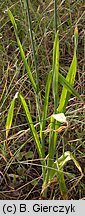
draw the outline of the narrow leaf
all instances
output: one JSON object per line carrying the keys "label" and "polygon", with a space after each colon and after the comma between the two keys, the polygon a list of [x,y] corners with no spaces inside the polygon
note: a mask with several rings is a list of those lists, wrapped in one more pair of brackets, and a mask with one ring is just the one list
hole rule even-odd
{"label": "narrow leaf", "polygon": [[[68,102],[68,100],[70,96],[70,92],[68,92],[68,87],[67,89],[64,85],[63,87],[62,92],[61,94],[60,101],[58,108],[58,112],[65,112],[66,107]],[[67,80],[69,84],[71,85],[75,84],[74,83],[76,72],[76,68],[77,64],[76,53],[74,53],[73,59],[68,73],[66,78],[66,82]]]}
{"label": "narrow leaf", "polygon": [[20,40],[18,36],[17,27],[15,20],[10,10],[8,8],[8,14],[14,28],[17,41],[17,42],[21,56],[26,70],[28,74],[30,80],[33,88],[34,88],[34,91],[37,92],[37,89],[36,84],[33,77],[29,66],[27,62],[27,60],[25,56],[25,54],[22,47]]}
{"label": "narrow leaf", "polygon": [[77,168],[80,172],[82,175],[82,170],[78,162],[75,158],[70,151],[68,151],[64,153],[58,160],[58,162],[60,169],[64,167],[68,161],[72,160]]}
{"label": "narrow leaf", "polygon": [[30,128],[33,135],[34,140],[36,145],[36,147],[38,151],[39,157],[42,158],[41,145],[41,143],[40,143],[38,135],[36,130],[33,124],[32,118],[27,104],[24,98],[20,93],[19,96],[20,99],[25,112],[29,125]]}
{"label": "narrow leaf", "polygon": [[[56,115],[56,112],[58,104],[58,84],[59,68],[59,43],[58,30],[55,36],[54,44],[53,49],[53,89],[54,105],[54,112]],[[53,132],[50,132],[49,135],[49,147],[48,152],[49,156],[47,165],[49,166],[47,167],[51,167],[53,162],[52,160],[54,156],[55,150],[56,145],[57,133]],[[51,116],[51,121],[50,128],[54,130],[56,129],[56,124],[55,124],[56,122],[54,118],[52,117]],[[48,175],[47,179],[49,178],[50,168],[48,171]]]}
{"label": "narrow leaf", "polygon": [[42,139],[42,135],[45,128],[47,115],[48,107],[49,96],[50,90],[52,79],[52,73],[51,71],[48,75],[47,83],[46,84],[45,93],[44,106],[42,119],[40,133],[41,141]]}
{"label": "narrow leaf", "polygon": [[59,73],[59,80],[60,84],[66,88],[69,92],[80,100],[82,100],[81,96],[79,94],[73,87],[64,77],[63,75]]}
{"label": "narrow leaf", "polygon": [[52,166],[52,169],[50,169],[50,176],[49,177],[50,183],[51,181],[56,174],[57,176],[57,172],[59,172],[59,169],[61,173],[62,168],[63,170],[67,162],[70,162],[68,161],[72,160],[77,168],[81,174],[81,177],[83,175],[81,167],[77,160],[76,160],[70,151],[67,151],[65,152],[64,153],[60,158],[57,158],[59,159],[55,161]]}
{"label": "narrow leaf", "polygon": [[57,172],[57,173],[59,185],[60,191],[63,199],[67,199],[67,190],[65,181],[63,169],[62,169]]}
{"label": "narrow leaf", "polygon": [[[77,41],[77,35],[75,34],[78,34],[74,32],[74,42],[75,40],[74,52],[73,59],[69,69],[68,73],[66,77],[66,80],[72,87],[74,84],[76,74],[77,66],[77,59],[76,55],[77,43],[76,45]],[[64,86],[63,87],[61,95],[60,100],[60,102],[58,108],[58,112],[60,113],[61,112],[65,112],[66,107],[70,96],[70,92],[69,94],[68,90],[69,89]]]}
{"label": "narrow leaf", "polygon": [[9,108],[7,117],[6,126],[6,137],[8,137],[8,133],[11,127],[13,119],[14,109],[15,101],[18,95],[18,94],[17,92],[13,99]]}
{"label": "narrow leaf", "polygon": [[59,42],[58,33],[57,31],[55,38],[53,50],[53,89],[54,103],[54,111],[56,114],[56,110],[58,105],[58,80],[59,66]]}

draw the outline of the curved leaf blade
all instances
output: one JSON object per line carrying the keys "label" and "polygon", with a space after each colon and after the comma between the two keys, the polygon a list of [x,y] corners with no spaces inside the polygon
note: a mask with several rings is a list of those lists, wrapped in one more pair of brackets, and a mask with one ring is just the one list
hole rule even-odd
{"label": "curved leaf blade", "polygon": [[38,151],[39,157],[42,158],[41,144],[39,140],[39,138],[33,123],[31,115],[27,104],[24,98],[20,93],[19,96],[20,99],[25,112],[29,125],[30,128],[33,135],[34,140],[36,145],[36,147]]}
{"label": "curved leaf blade", "polygon": [[53,49],[53,89],[54,103],[54,111],[56,114],[56,110],[58,105],[58,80],[59,66],[59,43],[58,30],[55,36],[55,39]]}
{"label": "curved leaf blade", "polygon": [[37,92],[37,87],[32,74],[29,66],[26,58],[25,55],[24,51],[21,44],[20,40],[18,36],[17,27],[17,25],[13,16],[10,10],[8,8],[8,14],[14,28],[17,41],[17,42],[21,56],[26,70],[32,85],[32,87],[33,87],[35,92]]}
{"label": "curved leaf blade", "polygon": [[14,109],[15,101],[18,95],[18,92],[17,92],[14,97],[12,101],[11,102],[8,112],[6,123],[6,139],[8,137],[8,133],[11,127],[13,119]]}

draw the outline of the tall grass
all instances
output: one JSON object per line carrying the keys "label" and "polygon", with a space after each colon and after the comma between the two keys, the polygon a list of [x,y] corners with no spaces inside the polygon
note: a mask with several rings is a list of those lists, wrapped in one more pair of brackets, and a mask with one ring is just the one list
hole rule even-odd
{"label": "tall grass", "polygon": [[[42,190],[41,194],[46,197],[47,195],[48,187],[50,183],[51,183],[55,176],[57,176],[58,181],[61,194],[63,199],[67,198],[67,191],[64,172],[64,168],[67,162],[71,161],[72,160],[80,172],[82,178],[83,174],[81,168],[79,164],[72,154],[71,152],[67,151],[62,153],[60,157],[58,155],[57,147],[57,143],[58,133],[64,129],[67,128],[68,124],[65,114],[66,107],[68,103],[71,94],[78,98],[78,99],[82,100],[80,96],[73,86],[75,81],[77,66],[77,58],[76,54],[78,41],[78,31],[77,27],[75,27],[74,36],[74,53],[71,65],[70,66],[66,77],[63,76],[59,71],[59,32],[57,31],[55,35],[55,37],[53,49],[53,61],[52,68],[48,75],[45,90],[44,104],[43,111],[42,113],[39,101],[39,83],[38,70],[36,62],[36,56],[32,33],[32,28],[30,16],[30,12],[28,9],[29,24],[30,28],[30,32],[33,50],[33,57],[35,64],[36,79],[34,79],[32,72],[28,63],[26,59],[24,51],[18,35],[18,32],[17,25],[13,16],[13,15],[9,9],[8,10],[8,14],[14,28],[15,33],[17,42],[22,59],[29,79],[35,95],[36,101],[36,106],[38,111],[39,123],[39,132],[35,129],[31,114],[29,108],[28,104],[27,104],[25,99],[21,92],[17,92],[11,103],[10,107],[8,111],[7,119],[6,124],[6,143],[9,135],[9,131],[11,127],[13,119],[14,109],[16,99],[18,99],[24,110],[27,121],[32,134],[33,138],[41,163],[42,167],[42,171],[43,181]],[[48,128],[46,128],[46,125],[48,116],[49,102],[49,98],[51,87],[52,85],[54,102],[53,106],[54,110],[54,114],[49,117],[49,121],[50,121]],[[48,151],[46,155],[45,148],[46,139],[45,141],[45,135],[46,131],[48,134]],[[59,97],[59,85],[62,85],[62,90],[60,98]],[[28,1],[26,1],[27,3],[27,8],[29,9]]]}

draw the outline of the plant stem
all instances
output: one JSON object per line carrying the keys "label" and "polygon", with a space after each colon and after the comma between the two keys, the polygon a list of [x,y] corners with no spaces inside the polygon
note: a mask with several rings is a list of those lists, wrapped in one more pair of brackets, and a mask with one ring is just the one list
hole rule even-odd
{"label": "plant stem", "polygon": [[58,25],[57,20],[58,22],[57,17],[57,0],[54,0],[54,18],[55,30],[55,35],[58,29]]}
{"label": "plant stem", "polygon": [[36,81],[37,91],[36,98],[36,102],[38,113],[39,121],[41,121],[41,114],[40,109],[39,96],[40,92],[39,94],[39,79],[37,65],[37,58],[35,48],[33,37],[32,27],[31,16],[30,15],[29,2],[30,1],[26,0],[27,9],[28,17],[29,28],[31,41],[32,45],[33,55],[35,65],[36,77]]}

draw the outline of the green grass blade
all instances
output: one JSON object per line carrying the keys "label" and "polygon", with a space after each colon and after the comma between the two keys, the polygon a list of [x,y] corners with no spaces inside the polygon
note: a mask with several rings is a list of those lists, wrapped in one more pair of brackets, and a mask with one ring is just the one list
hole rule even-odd
{"label": "green grass blade", "polygon": [[75,52],[77,50],[78,42],[78,29],[76,25],[74,33],[74,42]]}
{"label": "green grass blade", "polygon": [[58,171],[57,174],[59,186],[62,197],[64,200],[67,196],[67,189],[65,181],[63,169],[62,169]]}
{"label": "green grass blade", "polygon": [[59,80],[60,84],[66,88],[69,92],[80,100],[82,100],[82,99],[78,92],[74,89],[72,85],[70,85],[70,84],[65,78],[62,74],[59,73]]}
{"label": "green grass blade", "polygon": [[60,169],[64,168],[64,167],[68,161],[72,160],[77,168],[81,174],[82,176],[82,170],[80,165],[76,159],[75,158],[70,151],[66,151],[58,160],[58,162]]}
{"label": "green grass blade", "polygon": [[56,175],[58,178],[59,185],[62,196],[64,197],[65,194],[66,196],[66,190],[67,192],[66,185],[64,175],[64,174],[63,170],[66,164],[71,160],[72,160],[77,168],[81,174],[81,179],[83,176],[83,175],[81,167],[77,160],[75,158],[70,151],[65,152],[58,160],[56,160],[53,164],[52,169],[50,169],[50,174],[49,181],[51,182],[54,176]]}
{"label": "green grass blade", "polygon": [[59,157],[53,164],[50,174],[50,178],[49,179],[51,183],[51,181],[56,174],[56,173],[58,169],[55,167],[59,167],[59,169],[60,171],[63,167],[63,170],[66,164],[67,163],[71,160],[72,160],[77,168],[81,174],[82,176],[82,170],[80,165],[76,159],[75,158],[70,151],[65,151],[67,152],[63,152],[65,153]]}
{"label": "green grass blade", "polygon": [[25,112],[27,120],[28,120],[29,126],[30,128],[35,142],[38,153],[40,158],[42,158],[41,143],[40,143],[38,135],[36,130],[33,124],[32,118],[27,104],[24,98],[20,93],[19,96],[20,99]]}
{"label": "green grass blade", "polygon": [[[69,96],[70,98],[70,93],[68,91],[68,87],[67,89],[64,85],[63,87],[62,94],[61,93],[60,101],[58,109],[59,114],[61,112],[65,112],[66,107],[68,102]],[[74,83],[73,80],[76,74],[76,65],[77,67],[76,53],[74,53],[74,56],[69,70],[68,74],[66,78],[66,82],[67,80],[69,84],[72,85]]]}
{"label": "green grass blade", "polygon": [[[45,130],[46,120],[47,116],[48,106],[49,96],[50,90],[52,79],[52,72],[53,71],[49,72],[46,85],[45,92],[44,108],[43,112],[42,119],[40,127],[40,134],[41,142],[43,142],[44,133],[43,131]],[[41,144],[43,145],[45,143]],[[44,145],[43,148],[44,150]]]}
{"label": "green grass blade", "polygon": [[[54,104],[54,112],[55,114],[58,106],[58,85],[59,69],[59,40],[58,33],[57,31],[55,38],[53,49],[53,88]],[[49,159],[53,158],[55,150],[56,144],[57,133],[51,132],[50,131],[49,138],[49,155],[48,166],[51,166],[52,165],[52,161]],[[56,122],[53,118],[51,118],[52,122],[51,120],[51,129],[56,129],[55,121]]]}
{"label": "green grass blade", "polygon": [[55,38],[53,49],[53,89],[54,103],[54,111],[56,114],[56,110],[58,105],[58,80],[59,66],[59,40],[58,33],[57,31]]}
{"label": "green grass blade", "polygon": [[[73,86],[74,84],[76,74],[77,66],[77,59],[76,55],[77,43],[77,32],[75,33],[74,31],[74,39],[75,43],[74,50],[74,54],[72,62],[67,75],[66,78],[66,82],[67,80],[69,84]],[[60,100],[60,102],[58,108],[58,112],[60,113],[61,112],[65,112],[66,107],[70,96],[70,92],[69,94],[68,90],[69,89],[64,86],[63,87],[61,95]]]}
{"label": "green grass blade", "polygon": [[37,91],[37,89],[36,84],[33,77],[29,66],[26,59],[25,54],[22,47],[20,40],[18,36],[17,26],[14,18],[10,10],[8,8],[8,14],[14,28],[17,41],[17,42],[21,56],[26,70],[30,80],[33,88],[36,93]]}
{"label": "green grass blade", "polygon": [[14,28],[16,34],[17,33],[18,34],[17,24],[16,23],[11,11],[10,10],[9,8],[8,10],[8,14]]}
{"label": "green grass blade", "polygon": [[[58,31],[55,36],[54,44],[53,49],[53,89],[54,105],[54,112],[55,114],[58,106],[58,84],[59,68],[59,42]],[[50,167],[52,167],[53,162],[52,158],[53,159],[55,151],[56,143],[57,133],[51,132],[50,131],[49,138],[49,147],[48,152],[49,158],[48,156],[47,166]],[[55,121],[56,122],[53,118],[51,118],[51,122],[50,127],[52,129],[56,129]],[[46,178],[44,184],[47,184],[48,181],[50,176],[50,169],[48,168]]]}
{"label": "green grass blade", "polygon": [[36,80],[37,90],[39,93],[39,78],[38,73],[37,62],[37,58],[36,53],[35,46],[33,38],[32,24],[30,13],[29,2],[28,0],[24,0],[26,1],[27,9],[28,19],[29,27],[30,35],[32,46],[33,54],[35,66],[36,74]]}
{"label": "green grass blade", "polygon": [[54,0],[54,18],[55,30],[55,34],[57,32],[58,28],[58,22],[57,24],[58,20],[57,11],[57,7],[58,1],[56,0]]}
{"label": "green grass blade", "polygon": [[18,93],[16,93],[16,94],[11,102],[8,112],[6,123],[6,139],[8,137],[8,133],[11,127],[13,119],[14,109],[15,101],[17,97]]}
{"label": "green grass blade", "polygon": [[29,5],[29,1],[28,0],[24,0],[26,1],[27,11],[27,16],[29,25],[29,29],[31,41],[33,53],[33,60],[35,65],[36,79],[36,89],[37,87],[36,101],[37,109],[38,113],[39,121],[41,121],[41,115],[40,104],[39,99],[40,95],[39,88],[39,78],[37,64],[37,57],[35,48],[35,44],[33,38],[32,23],[31,18]]}

